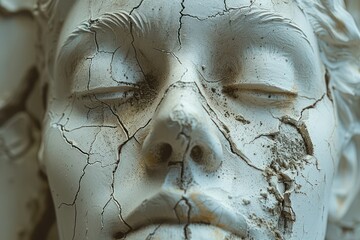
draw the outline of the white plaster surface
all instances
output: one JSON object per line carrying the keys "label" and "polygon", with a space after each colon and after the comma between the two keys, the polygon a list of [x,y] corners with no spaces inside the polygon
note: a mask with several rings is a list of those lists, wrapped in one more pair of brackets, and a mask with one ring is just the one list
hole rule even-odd
{"label": "white plaster surface", "polygon": [[[339,148],[343,133],[338,121],[338,115],[332,99],[332,85],[326,85],[325,69],[331,65],[319,54],[317,29],[311,27],[316,21],[315,6],[305,1],[298,6],[297,2],[245,1],[178,1],[105,2],[78,1],[74,4],[66,19],[59,39],[51,92],[53,98],[49,106],[45,127],[44,154],[42,160],[48,175],[57,211],[60,236],[64,239],[80,239],[90,235],[103,238],[136,239],[154,236],[169,238],[177,233],[175,238],[188,239],[200,234],[211,240],[217,230],[235,238],[273,239],[324,239],[328,213],[334,218],[341,217],[346,208],[338,206],[337,197],[332,203],[332,182],[342,153]],[[348,205],[354,197],[349,193]]]}

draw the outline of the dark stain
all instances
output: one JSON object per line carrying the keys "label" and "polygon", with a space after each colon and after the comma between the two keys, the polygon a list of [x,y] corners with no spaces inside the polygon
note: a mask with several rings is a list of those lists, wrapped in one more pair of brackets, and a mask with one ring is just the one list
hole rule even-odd
{"label": "dark stain", "polygon": [[46,203],[45,210],[39,221],[31,234],[29,240],[35,240],[46,239],[53,225],[56,221],[55,220],[55,211],[52,198],[50,192],[47,192],[46,197]]}
{"label": "dark stain", "polygon": [[[26,112],[26,104],[27,100],[31,94],[39,78],[39,74],[38,69],[34,66],[28,70],[22,81],[20,85],[12,95],[11,99],[8,102],[0,111],[0,126],[2,126],[6,121],[10,119],[18,113],[22,111]],[[40,128],[40,124],[33,116],[32,119],[38,128]]]}
{"label": "dark stain", "polygon": [[327,69],[326,68],[325,76],[325,80],[327,92],[327,96],[330,101],[333,102],[333,97],[331,93],[330,86],[330,75]]}
{"label": "dark stain", "polygon": [[307,154],[313,156],[314,153],[313,144],[312,142],[306,126],[304,123],[296,121],[296,120],[291,118],[287,116],[285,116],[280,119],[283,123],[291,125],[295,127],[302,137],[304,141],[306,148]]}
{"label": "dark stain", "polygon": [[236,120],[240,122],[245,125],[248,124],[250,124],[250,121],[245,119],[243,116],[237,115],[236,117],[235,115],[235,120]]}

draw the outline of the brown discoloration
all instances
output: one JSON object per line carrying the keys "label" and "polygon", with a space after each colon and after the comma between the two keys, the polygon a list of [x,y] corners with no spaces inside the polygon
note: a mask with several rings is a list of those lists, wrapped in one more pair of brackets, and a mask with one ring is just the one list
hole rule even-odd
{"label": "brown discoloration", "polygon": [[301,135],[304,141],[306,148],[307,154],[312,156],[314,153],[314,148],[308,131],[306,125],[302,122],[297,121],[287,116],[285,116],[281,118],[280,121],[286,124],[289,124],[295,127]]}
{"label": "brown discoloration", "polygon": [[46,239],[53,224],[55,224],[55,213],[53,203],[53,201],[50,195],[50,193],[47,194],[46,203],[46,207],[44,212],[40,220],[33,231],[31,235],[30,240],[33,240]]}
{"label": "brown discoloration", "polygon": [[254,214],[251,214],[249,217],[257,226],[263,228],[263,227],[267,228],[272,235],[273,236],[269,236],[269,238],[271,237],[276,240],[284,240],[284,238],[281,233],[275,225],[270,222],[265,220],[261,218],[260,218]]}
{"label": "brown discoloration", "polygon": [[327,92],[326,93],[327,96],[330,101],[333,102],[333,97],[331,92],[330,81],[330,75],[327,69],[326,68],[325,76],[325,80]]}
{"label": "brown discoloration", "polygon": [[[263,174],[269,184],[268,191],[278,201],[277,205],[271,210],[272,214],[279,216],[277,227],[281,236],[285,237],[292,233],[292,227],[296,219],[296,215],[292,207],[291,196],[297,186],[293,175],[304,169],[304,165],[309,163],[304,160],[312,150],[312,144],[310,150],[306,143],[304,135],[308,136],[307,131],[304,124],[299,124],[294,120],[288,117],[282,117],[278,133],[273,136],[269,141],[273,141],[271,162],[265,170]],[[278,186],[280,184],[285,188],[281,191]]]}
{"label": "brown discoloration", "polygon": [[250,124],[250,121],[245,119],[243,116],[237,115],[236,117],[235,115],[235,120],[236,120],[240,122],[245,125],[248,124]]}

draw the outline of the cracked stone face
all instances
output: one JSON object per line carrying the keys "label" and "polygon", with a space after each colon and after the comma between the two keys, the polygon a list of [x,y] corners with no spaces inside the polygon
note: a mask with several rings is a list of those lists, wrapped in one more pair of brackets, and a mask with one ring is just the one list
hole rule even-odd
{"label": "cracked stone face", "polygon": [[338,159],[337,122],[334,105],[327,91],[324,66],[320,60],[316,37],[308,21],[296,3],[289,1],[258,0],[254,1],[197,1],[193,0],[173,1],[84,1],[76,2],[68,16],[60,36],[55,65],[55,82],[51,84],[50,99],[44,127],[44,163],[54,198],[60,235],[61,239],[307,239],[324,239],[328,212],[331,185]]}

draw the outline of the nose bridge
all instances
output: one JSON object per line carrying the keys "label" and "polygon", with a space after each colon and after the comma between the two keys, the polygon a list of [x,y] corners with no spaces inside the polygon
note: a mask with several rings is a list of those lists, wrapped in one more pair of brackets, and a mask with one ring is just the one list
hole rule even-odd
{"label": "nose bridge", "polygon": [[200,121],[204,121],[204,116],[202,116],[202,108],[198,100],[194,98],[193,93],[190,93],[184,89],[174,89],[167,94],[163,100],[154,116],[152,128],[150,133],[146,140],[145,147],[148,143],[153,145],[162,144],[170,144],[174,153],[185,152],[191,138],[195,133],[200,124]]}
{"label": "nose bridge", "polygon": [[179,134],[183,134],[187,137],[191,137],[191,134],[199,128],[200,124],[205,122],[205,118],[202,107],[198,99],[195,98],[194,95],[183,90],[171,93],[171,94],[166,100],[164,105],[159,111],[157,118],[161,121],[166,121],[168,125],[177,125],[180,129]]}
{"label": "nose bridge", "polygon": [[153,119],[153,123],[149,134],[144,141],[143,149],[146,163],[149,167],[154,168],[161,166],[166,166],[170,162],[178,162],[187,159],[197,162],[200,165],[207,171],[215,168],[220,164],[214,163],[215,157],[217,163],[219,159],[222,152],[222,148],[220,142],[215,133],[211,129],[209,117],[203,108],[197,92],[190,86],[180,86],[172,89],[168,92],[159,106]]}

